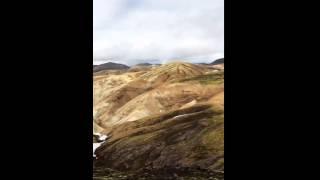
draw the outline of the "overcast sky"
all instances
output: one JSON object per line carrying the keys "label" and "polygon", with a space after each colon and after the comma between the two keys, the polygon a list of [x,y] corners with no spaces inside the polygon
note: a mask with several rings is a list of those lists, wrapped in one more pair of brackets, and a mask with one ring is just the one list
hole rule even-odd
{"label": "overcast sky", "polygon": [[184,59],[191,62],[211,62],[218,58],[224,57],[224,0],[93,0],[94,4],[93,15],[93,58],[94,64],[99,64],[107,61],[111,61],[131,65],[138,63],[142,63],[147,60],[152,63],[163,63],[172,59]]}

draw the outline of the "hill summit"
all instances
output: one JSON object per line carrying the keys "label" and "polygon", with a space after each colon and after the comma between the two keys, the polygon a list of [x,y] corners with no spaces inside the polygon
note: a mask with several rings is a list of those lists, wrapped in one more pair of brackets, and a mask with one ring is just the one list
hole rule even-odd
{"label": "hill summit", "polygon": [[145,73],[141,78],[146,80],[153,81],[156,79],[162,79],[165,81],[170,81],[176,79],[189,77],[201,75],[206,74],[204,73],[208,70],[205,68],[194,64],[183,62],[172,62],[160,66],[152,71]]}

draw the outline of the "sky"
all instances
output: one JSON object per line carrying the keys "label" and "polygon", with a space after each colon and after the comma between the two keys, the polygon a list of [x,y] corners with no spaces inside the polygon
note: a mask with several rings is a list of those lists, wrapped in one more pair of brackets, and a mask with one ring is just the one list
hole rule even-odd
{"label": "sky", "polygon": [[184,60],[190,62],[211,62],[216,59],[224,57],[224,0],[93,0],[93,64],[101,64],[109,61],[131,65],[148,62],[151,63],[165,63],[172,60]]}

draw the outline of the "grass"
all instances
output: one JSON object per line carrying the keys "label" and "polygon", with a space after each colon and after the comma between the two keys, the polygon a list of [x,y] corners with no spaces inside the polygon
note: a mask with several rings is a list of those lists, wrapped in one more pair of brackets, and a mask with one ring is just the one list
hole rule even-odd
{"label": "grass", "polygon": [[202,139],[204,144],[208,147],[214,147],[222,145],[223,147],[224,136],[223,129],[224,128],[220,126],[223,126],[224,120],[224,116],[223,114],[219,114],[221,115],[214,116],[209,119],[209,124],[210,124],[209,128],[208,128],[204,130]]}
{"label": "grass", "polygon": [[213,73],[202,75],[201,75],[190,78],[183,79],[178,82],[196,81],[200,82],[200,83],[205,85],[210,84],[220,84],[224,82],[224,72],[222,71],[220,72]]}

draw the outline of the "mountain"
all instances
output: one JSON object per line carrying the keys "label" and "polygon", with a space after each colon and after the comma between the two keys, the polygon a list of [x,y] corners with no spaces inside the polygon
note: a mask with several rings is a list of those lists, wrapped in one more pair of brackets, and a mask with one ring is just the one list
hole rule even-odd
{"label": "mountain", "polygon": [[140,63],[138,64],[134,65],[136,66],[152,66],[154,64],[148,63]]}
{"label": "mountain", "polygon": [[[211,68],[206,66],[183,62],[174,62],[153,67],[143,68],[133,71],[111,72],[95,76],[93,88],[94,92],[93,110],[95,133],[106,134],[109,138],[96,149],[95,154],[97,158],[94,162],[95,172],[112,171],[128,172],[136,174],[166,174],[171,177],[170,171],[179,176],[192,177],[201,175],[202,180],[213,176],[220,180],[224,170],[224,70]],[[150,176],[145,179],[152,179]]]}
{"label": "mountain", "polygon": [[146,70],[150,69],[156,66],[157,65],[154,65],[150,63],[141,63],[137,64],[133,66],[132,65],[128,71],[134,72]]}
{"label": "mountain", "polygon": [[98,65],[94,65],[93,68],[93,72],[96,72],[104,70],[118,70],[129,69],[129,66],[128,66],[121,64],[111,62],[107,62],[109,63],[106,63]]}
{"label": "mountain", "polygon": [[224,62],[224,58],[219,58],[221,59],[218,59],[214,61],[211,63],[209,64],[214,65],[223,64]]}
{"label": "mountain", "polygon": [[141,78],[145,79],[149,79],[149,81],[154,81],[158,79],[163,79],[166,81],[174,79],[184,78],[204,74],[206,70],[205,68],[194,64],[189,63],[175,62],[171,62],[173,63],[168,63],[161,66],[141,76]]}
{"label": "mountain", "polygon": [[177,81],[197,76],[205,75],[211,69],[188,63],[169,63],[155,68],[136,72],[128,72],[118,75],[116,74],[99,77],[94,78],[94,117],[95,123],[101,127],[106,128],[112,127],[114,124],[118,124],[129,120],[133,120],[157,113],[174,109],[189,103],[194,100],[196,101],[210,97],[214,93],[222,91],[222,87],[210,86],[203,86],[202,84],[191,81],[190,83]]}
{"label": "mountain", "polygon": [[206,63],[195,63],[198,65],[209,65]]}

